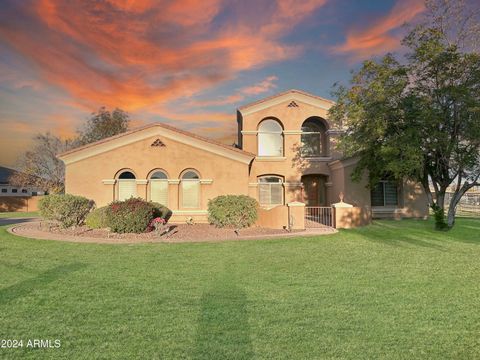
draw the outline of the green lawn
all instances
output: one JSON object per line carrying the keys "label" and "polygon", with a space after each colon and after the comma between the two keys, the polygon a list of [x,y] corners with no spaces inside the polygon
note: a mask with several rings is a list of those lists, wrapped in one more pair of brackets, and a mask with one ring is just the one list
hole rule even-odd
{"label": "green lawn", "polygon": [[3,218],[10,218],[29,217],[37,217],[39,216],[38,212],[0,212],[0,219]]}
{"label": "green lawn", "polygon": [[86,359],[101,358],[148,359],[193,358],[216,359],[246,358],[277,359],[330,358],[341,359],[444,359],[480,359],[480,219],[459,219],[454,230],[444,233],[431,231],[432,223],[420,221],[380,221],[369,227],[322,237],[238,242],[182,244],[100,245],[22,239],[12,236],[0,227],[0,339],[61,339],[61,349],[0,349],[0,358],[51,358]]}

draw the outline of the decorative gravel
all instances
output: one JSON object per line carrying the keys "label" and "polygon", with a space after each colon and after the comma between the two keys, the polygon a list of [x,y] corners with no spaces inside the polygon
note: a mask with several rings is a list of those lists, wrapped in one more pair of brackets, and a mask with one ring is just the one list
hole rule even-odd
{"label": "decorative gravel", "polygon": [[207,224],[197,224],[193,225],[181,224],[173,224],[169,225],[169,230],[167,234],[160,235],[154,232],[135,234],[119,234],[111,232],[107,229],[90,229],[86,226],[68,229],[64,229],[54,224],[42,221],[22,224],[12,228],[11,232],[18,235],[35,238],[79,242],[114,243],[172,242],[198,242],[209,241],[242,240],[302,235],[318,235],[336,232],[332,228],[316,229],[314,233],[298,230],[289,232],[282,229],[270,229],[258,227],[253,227],[239,230],[237,234],[234,229],[228,228],[216,228],[215,226]]}

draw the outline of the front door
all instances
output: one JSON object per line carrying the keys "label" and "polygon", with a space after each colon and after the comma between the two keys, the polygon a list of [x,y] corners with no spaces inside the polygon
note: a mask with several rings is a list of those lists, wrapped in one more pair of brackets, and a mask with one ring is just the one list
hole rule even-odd
{"label": "front door", "polygon": [[306,175],[302,177],[302,182],[304,186],[303,194],[306,206],[326,206],[326,194],[325,187],[326,177],[322,175]]}

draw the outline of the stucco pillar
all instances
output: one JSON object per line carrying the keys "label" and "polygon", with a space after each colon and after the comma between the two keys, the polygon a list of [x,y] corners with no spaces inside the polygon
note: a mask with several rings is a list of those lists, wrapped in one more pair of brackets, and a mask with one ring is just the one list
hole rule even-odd
{"label": "stucco pillar", "polygon": [[137,197],[139,197],[145,200],[147,200],[147,188],[148,180],[144,179],[138,179],[136,180],[137,188]]}
{"label": "stucco pillar", "polygon": [[327,205],[330,204],[331,204],[333,197],[332,191],[333,189],[333,183],[330,181],[325,183],[325,190],[326,197],[325,201]]}
{"label": "stucco pillar", "polygon": [[300,202],[291,202],[287,204],[288,208],[289,230],[305,230],[305,204]]}
{"label": "stucco pillar", "polygon": [[343,202],[343,193],[340,193],[340,202],[332,204],[333,212],[333,217],[334,227],[338,229],[341,228],[352,228],[366,225],[370,223],[371,219],[371,213],[360,207],[356,207],[350,204]]}
{"label": "stucco pillar", "polygon": [[[105,179],[101,181],[104,184],[105,188],[109,195],[108,194],[107,200],[108,198],[107,204],[115,200],[116,199],[115,195],[116,183],[116,179]],[[99,206],[99,204],[96,204],[96,206]]]}
{"label": "stucco pillar", "polygon": [[168,182],[168,191],[169,195],[168,202],[168,208],[172,210],[178,210],[179,208],[179,186],[180,180],[178,179],[169,179]]}

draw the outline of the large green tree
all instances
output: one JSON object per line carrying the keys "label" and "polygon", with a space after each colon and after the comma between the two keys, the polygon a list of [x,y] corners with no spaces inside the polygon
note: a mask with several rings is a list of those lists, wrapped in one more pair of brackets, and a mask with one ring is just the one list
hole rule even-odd
{"label": "large green tree", "polygon": [[[435,211],[437,228],[451,228],[454,224],[456,208],[461,197],[472,187],[479,184],[480,172],[480,57],[475,48],[475,41],[480,34],[475,21],[478,15],[474,10],[467,12],[464,4],[444,0],[427,3],[429,14],[425,22],[413,28],[403,41],[410,51],[401,62],[391,53],[377,61],[371,60],[365,61],[360,69],[354,73],[349,87],[336,87],[337,104],[330,111],[331,118],[342,123],[346,131],[339,144],[347,155],[360,157],[353,177],[359,178],[364,171],[368,171],[371,186],[381,178],[389,177],[398,181],[407,178],[421,183],[427,195],[430,207]],[[448,206],[448,214],[445,222],[445,195],[448,188],[453,188],[453,196]],[[458,27],[451,25],[452,19],[456,19]]]}

